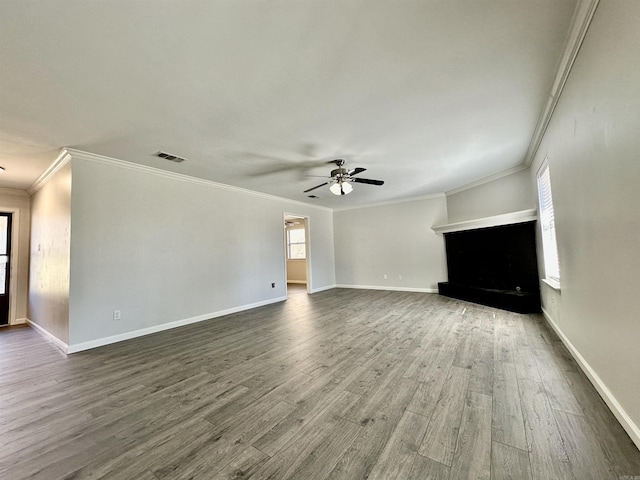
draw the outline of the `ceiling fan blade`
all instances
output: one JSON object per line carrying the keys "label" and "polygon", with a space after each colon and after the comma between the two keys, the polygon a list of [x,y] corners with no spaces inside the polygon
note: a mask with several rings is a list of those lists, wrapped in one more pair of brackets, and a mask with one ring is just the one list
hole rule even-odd
{"label": "ceiling fan blade", "polygon": [[348,174],[352,176],[360,173],[366,171],[366,168],[362,168],[358,167],[354,169],[349,171]]}
{"label": "ceiling fan blade", "polygon": [[352,181],[356,183],[362,183],[366,184],[377,185],[379,186],[384,184],[384,181],[361,178],[353,178]]}
{"label": "ceiling fan blade", "polygon": [[322,184],[321,184],[306,190],[302,193],[307,193],[312,191],[323,186],[327,185],[330,182],[326,182]]}

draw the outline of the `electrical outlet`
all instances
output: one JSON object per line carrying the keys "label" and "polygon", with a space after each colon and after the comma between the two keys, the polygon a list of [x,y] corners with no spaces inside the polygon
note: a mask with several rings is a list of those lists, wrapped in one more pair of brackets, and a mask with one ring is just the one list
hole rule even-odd
{"label": "electrical outlet", "polygon": [[271,283],[271,288],[275,288],[276,284],[275,283]]}
{"label": "electrical outlet", "polygon": [[384,278],[385,280],[388,278],[387,274],[384,274],[383,276],[383,280]]}
{"label": "electrical outlet", "polygon": [[121,311],[119,310],[114,310],[113,313],[113,320],[121,320]]}
{"label": "electrical outlet", "polygon": [[402,280],[402,275],[398,275],[398,280]]}

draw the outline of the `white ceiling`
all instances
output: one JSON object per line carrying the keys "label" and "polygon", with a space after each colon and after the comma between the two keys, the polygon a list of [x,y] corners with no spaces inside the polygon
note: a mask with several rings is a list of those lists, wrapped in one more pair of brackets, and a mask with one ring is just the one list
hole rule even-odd
{"label": "white ceiling", "polygon": [[[27,189],[65,146],[284,197],[331,207],[355,206],[443,192],[522,164],[539,118],[550,93],[567,38],[577,0],[424,0],[152,1],[45,1],[0,0],[0,164],[7,170],[0,178],[0,187]],[[302,191],[324,181],[304,175],[327,175],[331,169],[326,160],[346,158],[348,168],[368,168],[362,177],[385,180],[384,187],[356,184],[351,195],[336,198],[324,187],[313,192],[321,197],[312,201]],[[161,149],[189,159],[178,165],[150,156]]]}

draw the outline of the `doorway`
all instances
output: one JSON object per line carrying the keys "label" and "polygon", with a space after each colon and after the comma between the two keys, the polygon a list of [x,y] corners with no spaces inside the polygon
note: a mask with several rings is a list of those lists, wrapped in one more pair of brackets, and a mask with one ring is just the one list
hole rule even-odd
{"label": "doorway", "polygon": [[9,325],[10,296],[9,293],[10,289],[11,255],[11,247],[12,213],[0,212],[0,326]]}
{"label": "doorway", "polygon": [[286,266],[285,275],[287,287],[287,293],[294,292],[310,291],[309,233],[308,225],[309,221],[308,217],[291,214],[284,214],[285,246],[285,256]]}

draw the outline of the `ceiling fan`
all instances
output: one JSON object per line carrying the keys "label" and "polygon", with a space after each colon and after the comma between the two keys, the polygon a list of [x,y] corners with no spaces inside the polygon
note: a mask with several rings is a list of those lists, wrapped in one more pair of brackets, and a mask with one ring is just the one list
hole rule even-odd
{"label": "ceiling fan", "polygon": [[331,184],[330,189],[331,192],[336,195],[345,195],[349,193],[353,190],[351,183],[361,183],[380,186],[384,184],[384,181],[378,180],[367,179],[353,176],[365,171],[367,169],[358,167],[351,170],[344,168],[345,161],[342,159],[335,159],[326,163],[337,165],[337,167],[330,172],[330,180],[326,182],[306,190],[303,193],[307,193],[326,185]]}

